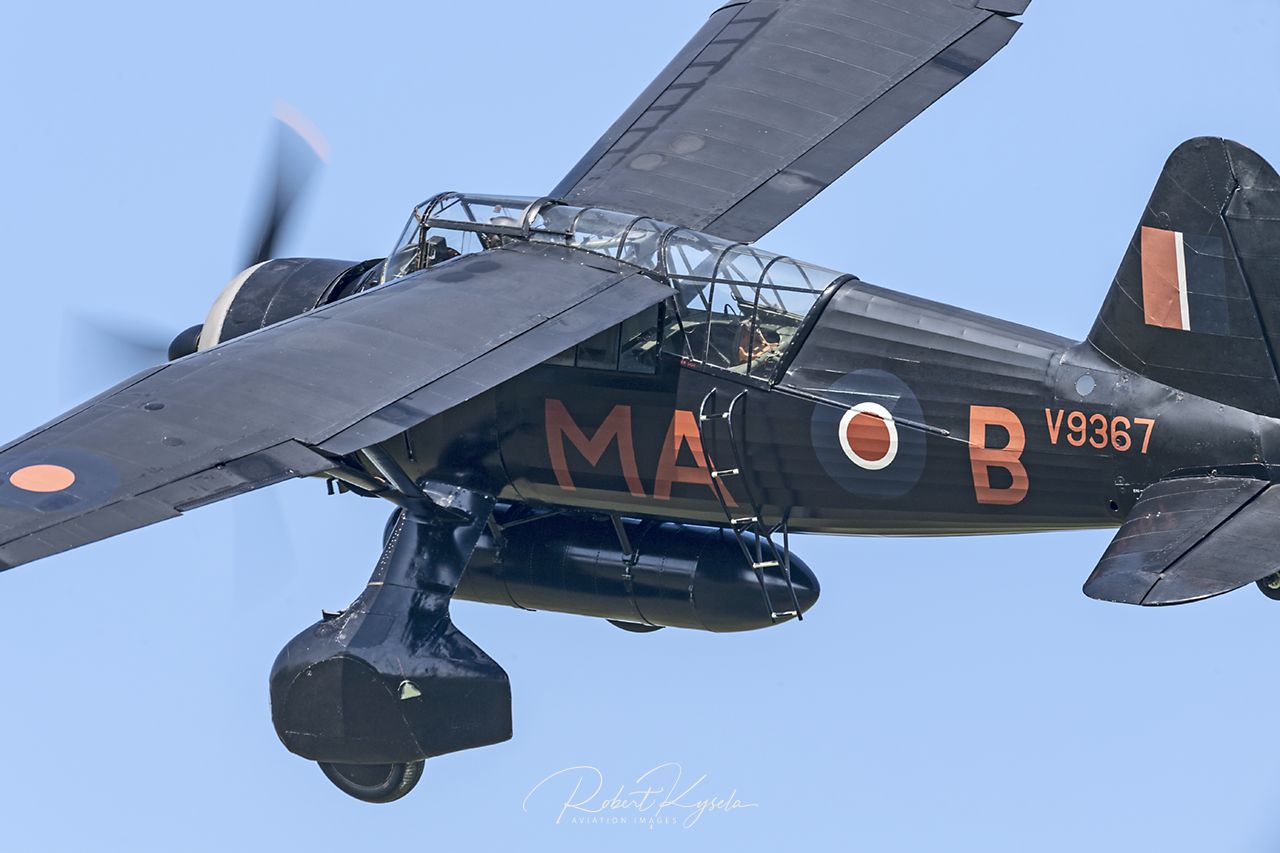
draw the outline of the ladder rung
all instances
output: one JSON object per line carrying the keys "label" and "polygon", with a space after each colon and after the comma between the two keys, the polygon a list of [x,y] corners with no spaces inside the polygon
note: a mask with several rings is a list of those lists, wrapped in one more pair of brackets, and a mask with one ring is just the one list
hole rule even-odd
{"label": "ladder rung", "polygon": [[776,561],[769,561],[754,563],[752,565],[753,570],[759,570],[780,567],[780,562]]}
{"label": "ladder rung", "polygon": [[700,415],[700,420],[704,422],[716,419],[728,419],[732,413],[726,412],[724,413],[714,413],[706,415]]}
{"label": "ladder rung", "polygon": [[753,524],[758,522],[758,518],[754,516],[748,517],[731,519],[731,523],[735,526],[743,524]]}
{"label": "ladder rung", "polygon": [[736,476],[741,474],[741,470],[737,468],[729,469],[718,471],[712,471],[711,477],[717,479],[729,476]]}
{"label": "ladder rung", "polygon": [[801,615],[796,611],[783,611],[781,612],[775,612],[771,614],[771,618],[775,620],[780,618],[797,617]]}

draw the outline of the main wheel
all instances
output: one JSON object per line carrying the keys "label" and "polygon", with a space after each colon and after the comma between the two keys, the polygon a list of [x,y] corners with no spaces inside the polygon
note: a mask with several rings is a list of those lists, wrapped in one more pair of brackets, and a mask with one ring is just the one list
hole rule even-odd
{"label": "main wheel", "polygon": [[388,803],[402,798],[414,788],[421,776],[425,761],[408,763],[364,765],[318,762],[320,769],[333,784],[348,795],[362,801],[372,803]]}
{"label": "main wheel", "polygon": [[1276,573],[1262,579],[1257,582],[1257,586],[1266,597],[1273,600],[1280,601],[1280,573]]}

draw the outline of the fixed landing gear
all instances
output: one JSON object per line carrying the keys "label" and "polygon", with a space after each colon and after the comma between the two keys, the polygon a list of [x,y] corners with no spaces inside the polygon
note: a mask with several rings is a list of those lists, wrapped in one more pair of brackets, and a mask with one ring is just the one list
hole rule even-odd
{"label": "fixed landing gear", "polygon": [[1279,572],[1257,581],[1257,586],[1264,595],[1271,600],[1280,601],[1280,572]]}
{"label": "fixed landing gear", "polygon": [[325,775],[344,793],[369,803],[389,803],[407,794],[419,780],[426,758],[505,741],[511,737],[511,694],[505,671],[451,623],[449,603],[495,504],[493,497],[453,488],[397,516],[365,591],[345,611],[329,614],[293,639],[278,656],[270,677],[272,717],[278,736],[289,751],[318,763]]}
{"label": "fixed landing gear", "polygon": [[392,802],[401,798],[411,791],[421,777],[425,762],[421,760],[415,762],[387,764],[345,764],[318,762],[318,766],[329,780],[343,792],[361,801],[379,804]]}

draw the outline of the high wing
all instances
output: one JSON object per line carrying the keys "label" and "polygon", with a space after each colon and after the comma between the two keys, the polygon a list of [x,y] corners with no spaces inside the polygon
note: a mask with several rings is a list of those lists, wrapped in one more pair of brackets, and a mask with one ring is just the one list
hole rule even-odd
{"label": "high wing", "polygon": [[576,205],[593,205],[638,213],[742,242],[754,241],[783,221],[1003,48],[1021,25],[1008,17],[1024,12],[1031,0],[752,0],[724,5],[551,194]]}
{"label": "high wing", "polygon": [[1280,520],[1280,488],[1267,481],[1243,476],[1196,476],[1160,481],[1146,490],[1085,585],[1085,594],[1100,600],[1149,606],[1188,603],[1228,592],[1280,570],[1280,558],[1274,553],[1274,533]]}
{"label": "high wing", "polygon": [[557,247],[522,244],[441,265],[145,372],[0,450],[0,569],[10,567],[178,515],[183,511],[289,478],[327,471],[335,458],[389,438],[664,300],[671,290],[607,260]]}

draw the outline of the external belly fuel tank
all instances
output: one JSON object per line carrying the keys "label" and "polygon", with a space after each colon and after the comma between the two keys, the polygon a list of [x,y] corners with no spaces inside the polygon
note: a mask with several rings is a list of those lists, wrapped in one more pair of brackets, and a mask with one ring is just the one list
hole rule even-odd
{"label": "external belly fuel tank", "polygon": [[[456,598],[528,609],[572,613],[639,625],[688,628],[718,632],[746,631],[777,624],[774,613],[796,609],[780,566],[764,570],[768,604],[756,573],[729,529],[630,519],[622,521],[633,553],[628,560],[611,521],[587,516],[555,515],[505,528],[499,538],[488,532],[482,538],[456,591]],[[790,571],[800,612],[808,610],[818,599],[819,583],[805,563],[791,556]],[[764,562],[774,559],[767,541],[763,545]],[[756,537],[744,534],[754,554]],[[494,517],[503,520],[503,508]]]}

